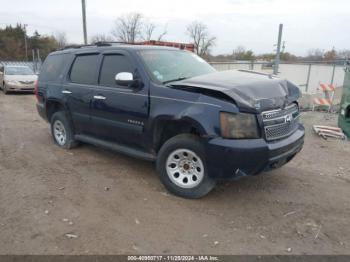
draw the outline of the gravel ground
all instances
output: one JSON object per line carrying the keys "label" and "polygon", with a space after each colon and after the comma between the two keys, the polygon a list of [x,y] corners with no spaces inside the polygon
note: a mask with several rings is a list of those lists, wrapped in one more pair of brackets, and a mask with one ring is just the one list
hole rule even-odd
{"label": "gravel ground", "polygon": [[19,94],[7,95],[0,94],[0,254],[137,254],[141,253],[168,254],[350,254],[350,143],[336,140],[323,140],[312,133],[311,128],[312,123],[336,125],[336,116],[317,113],[303,113],[302,118],[307,130],[305,148],[294,160],[282,168],[262,176],[244,178],[238,181],[219,184],[211,194],[201,200],[186,200],[168,194],[159,181],[152,164],[87,145],[83,145],[71,151],[66,151],[54,145],[49,133],[49,127],[36,113],[34,96]]}

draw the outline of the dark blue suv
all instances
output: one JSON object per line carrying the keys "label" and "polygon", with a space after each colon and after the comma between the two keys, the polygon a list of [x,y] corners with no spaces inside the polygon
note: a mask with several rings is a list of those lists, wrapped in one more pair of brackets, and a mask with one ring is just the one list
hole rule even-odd
{"label": "dark blue suv", "polygon": [[96,45],[71,48],[51,53],[44,62],[36,89],[38,113],[51,124],[52,135],[56,144],[69,150],[80,142],[89,143],[139,158],[156,162],[157,173],[167,189],[177,195],[188,198],[198,198],[207,194],[215,185],[219,179],[233,179],[248,175],[254,175],[283,165],[292,159],[302,148],[304,137],[304,128],[299,122],[299,109],[297,101],[300,94],[298,87],[286,80],[280,79],[274,76],[250,71],[230,71],[218,72],[202,59],[191,52],[173,48],[150,46],[100,43]]}

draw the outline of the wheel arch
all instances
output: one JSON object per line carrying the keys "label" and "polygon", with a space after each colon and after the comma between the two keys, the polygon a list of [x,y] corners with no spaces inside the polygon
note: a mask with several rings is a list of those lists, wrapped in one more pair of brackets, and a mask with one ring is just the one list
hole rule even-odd
{"label": "wheel arch", "polygon": [[60,111],[64,111],[68,112],[68,110],[66,106],[61,102],[55,99],[48,99],[46,102],[46,113],[47,119],[50,123],[51,121],[51,119],[54,113]]}
{"label": "wheel arch", "polygon": [[173,118],[162,116],[164,117],[158,117],[154,122],[152,130],[153,138],[152,136],[153,146],[154,152],[158,152],[163,144],[168,140],[173,137],[180,134],[192,134],[201,137],[205,136],[207,134],[205,130],[201,124],[197,121],[191,117]]}
{"label": "wheel arch", "polygon": [[350,103],[346,105],[345,110],[345,118],[350,118]]}

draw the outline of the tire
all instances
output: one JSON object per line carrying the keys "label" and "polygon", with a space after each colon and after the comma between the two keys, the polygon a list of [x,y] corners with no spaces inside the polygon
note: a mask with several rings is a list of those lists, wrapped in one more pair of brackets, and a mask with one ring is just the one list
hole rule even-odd
{"label": "tire", "polygon": [[59,146],[66,149],[70,149],[75,147],[79,144],[78,143],[74,138],[74,134],[73,129],[71,123],[69,119],[64,111],[59,111],[55,113],[54,113],[51,118],[51,132],[54,142]]}
{"label": "tire", "polygon": [[181,197],[193,199],[200,198],[208,194],[216,185],[216,181],[208,175],[204,148],[199,138],[193,135],[186,134],[182,134],[174,137],[165,142],[159,151],[156,163],[157,172],[161,181],[167,189],[167,190],[176,195]]}
{"label": "tire", "polygon": [[5,84],[3,84],[2,89],[4,94],[7,95],[8,93],[8,91]]}

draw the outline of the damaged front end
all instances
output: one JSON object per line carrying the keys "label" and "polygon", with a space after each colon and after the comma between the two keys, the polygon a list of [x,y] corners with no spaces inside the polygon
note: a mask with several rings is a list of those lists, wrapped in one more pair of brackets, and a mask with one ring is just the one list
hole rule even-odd
{"label": "damaged front end", "polygon": [[278,78],[274,76],[250,71],[235,71],[231,70],[229,71],[217,72],[199,76],[184,80],[172,83],[171,85],[176,88],[198,88],[203,89],[203,92],[221,93],[223,97],[231,98],[238,108],[242,111],[260,113],[264,111],[284,108],[292,103],[297,101],[300,96],[300,90],[296,85],[287,80]]}
{"label": "damaged front end", "polygon": [[[248,71],[225,71],[200,76],[172,83],[173,88],[197,92],[225,102],[220,114],[220,129],[221,133],[219,137],[214,137],[208,140],[207,149],[208,160],[210,164],[211,173],[218,177],[224,177],[233,179],[247,175],[255,175],[282,166],[288,162],[302,149],[304,141],[304,128],[299,122],[300,114],[297,100],[300,96],[299,88],[288,80],[281,79],[274,76]],[[257,122],[258,133],[254,132],[254,118]],[[229,121],[223,121],[223,118],[233,118]],[[236,106],[229,107],[230,103]],[[230,122],[229,126],[225,124]]]}

